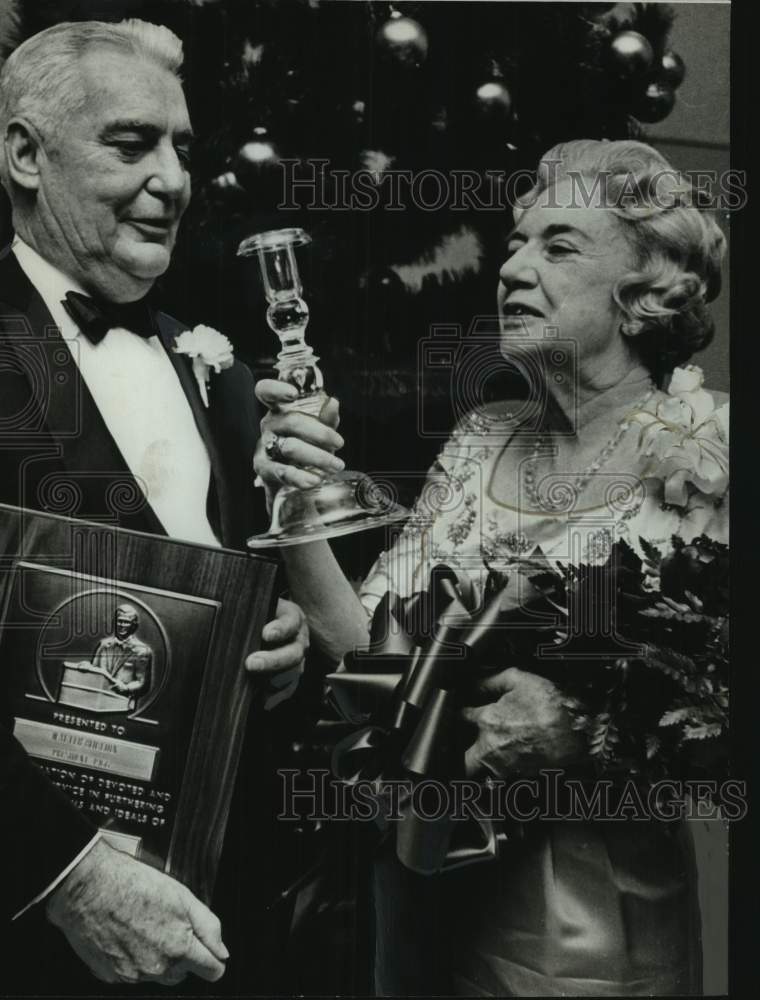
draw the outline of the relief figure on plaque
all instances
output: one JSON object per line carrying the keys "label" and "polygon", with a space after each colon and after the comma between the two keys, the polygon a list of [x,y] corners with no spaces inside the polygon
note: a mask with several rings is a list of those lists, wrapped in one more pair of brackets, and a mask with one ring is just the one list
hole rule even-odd
{"label": "relief figure on plaque", "polygon": [[135,635],[139,626],[139,613],[133,605],[124,603],[118,606],[114,614],[113,634],[98,641],[92,660],[65,661],[58,701],[63,704],[96,712],[134,711],[137,697],[146,693],[150,688],[153,664],[153,649]]}

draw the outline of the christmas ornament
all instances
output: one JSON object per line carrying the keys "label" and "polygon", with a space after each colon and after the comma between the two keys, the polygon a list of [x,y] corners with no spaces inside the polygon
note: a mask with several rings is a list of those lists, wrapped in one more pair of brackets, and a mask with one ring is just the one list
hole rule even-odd
{"label": "christmas ornament", "polygon": [[614,37],[610,46],[610,53],[612,62],[619,76],[626,78],[641,76],[647,73],[652,65],[654,54],[650,42],[637,31],[626,30],[621,32]]}
{"label": "christmas ornament", "polygon": [[376,36],[377,43],[381,50],[405,68],[416,69],[420,67],[427,56],[429,44],[427,36],[421,25],[416,21],[402,15],[399,11],[394,11],[389,19],[379,29]]}
{"label": "christmas ornament", "polygon": [[500,80],[493,80],[481,84],[476,91],[476,105],[479,113],[490,118],[498,118],[505,119],[511,117],[512,107],[512,97],[508,88]]}
{"label": "christmas ornament", "polygon": [[260,126],[253,129],[254,139],[244,144],[239,151],[235,168],[235,173],[243,184],[259,178],[263,171],[275,166],[279,163],[280,157],[277,148],[270,139],[266,128]]}
{"label": "christmas ornament", "polygon": [[671,50],[666,52],[663,56],[661,64],[661,71],[664,82],[675,88],[679,87],[685,76],[686,67],[683,61],[677,53]]}
{"label": "christmas ornament", "polygon": [[657,82],[652,82],[648,86],[643,97],[638,101],[633,110],[633,115],[641,121],[648,123],[654,123],[663,120],[672,111],[676,100],[674,90],[665,83]]}

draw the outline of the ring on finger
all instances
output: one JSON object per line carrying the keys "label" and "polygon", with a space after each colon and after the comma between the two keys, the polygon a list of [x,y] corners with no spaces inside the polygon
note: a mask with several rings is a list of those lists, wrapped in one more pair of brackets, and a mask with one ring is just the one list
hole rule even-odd
{"label": "ring on finger", "polygon": [[278,435],[272,434],[271,438],[265,445],[264,450],[268,457],[273,461],[282,462],[284,457],[282,451],[282,443],[283,439]]}

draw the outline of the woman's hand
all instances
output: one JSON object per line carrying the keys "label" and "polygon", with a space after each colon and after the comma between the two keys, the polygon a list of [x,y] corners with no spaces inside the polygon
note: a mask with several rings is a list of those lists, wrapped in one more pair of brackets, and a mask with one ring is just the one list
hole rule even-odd
{"label": "woman's hand", "polygon": [[571,716],[564,706],[561,692],[552,682],[541,676],[514,668],[509,668],[480,682],[478,689],[493,696],[492,703],[479,707],[462,709],[464,718],[477,727],[477,738],[465,753],[465,764],[468,777],[480,777],[485,773],[497,778],[537,773],[541,768],[562,767],[580,760],[584,751],[583,739],[573,728]]}
{"label": "woman's hand", "polygon": [[270,498],[281,484],[307,490],[323,481],[319,473],[332,473],[342,471],[345,463],[332,452],[344,446],[344,440],[336,431],[339,421],[339,408],[337,400],[328,398],[318,418],[298,411],[284,411],[282,406],[298,398],[297,390],[285,383],[271,379],[263,379],[256,384],[256,396],[269,411],[261,421],[261,432],[254,458],[254,469],[264,484]]}

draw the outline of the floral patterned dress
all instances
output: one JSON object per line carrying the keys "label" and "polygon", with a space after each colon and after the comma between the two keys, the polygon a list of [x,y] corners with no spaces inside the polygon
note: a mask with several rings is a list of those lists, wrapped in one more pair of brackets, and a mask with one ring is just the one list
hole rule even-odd
{"label": "floral patterned dress", "polygon": [[[691,843],[681,823],[552,820],[533,823],[504,847],[498,860],[430,878],[406,870],[387,852],[375,865],[376,985],[379,995],[589,996],[700,995],[699,921]],[[668,393],[651,391],[641,405],[647,382],[635,375],[608,395],[589,416],[614,433],[614,448],[592,473],[566,474],[541,464],[546,431],[534,433],[507,407],[471,415],[460,423],[432,467],[411,518],[391,548],[379,557],[360,593],[370,614],[388,588],[405,597],[426,587],[431,567],[443,561],[481,593],[489,568],[506,569],[539,550],[551,561],[571,563],[604,561],[614,540],[622,538],[641,553],[640,537],[667,550],[673,534],[689,540],[702,533],[727,543],[728,407],[702,388],[701,371],[691,367],[675,371]],[[510,483],[504,497],[497,496],[494,472],[501,461],[501,481]],[[534,472],[535,489],[525,473]]]}

